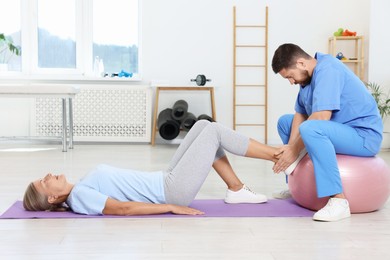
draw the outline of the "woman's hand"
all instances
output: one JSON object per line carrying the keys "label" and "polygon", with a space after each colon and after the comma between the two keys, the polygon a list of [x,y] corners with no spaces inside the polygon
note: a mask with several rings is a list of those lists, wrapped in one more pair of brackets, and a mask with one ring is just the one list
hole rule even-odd
{"label": "woman's hand", "polygon": [[184,215],[202,215],[205,213],[201,211],[196,209],[184,206],[175,205],[173,204],[169,204],[170,210],[173,214]]}
{"label": "woman's hand", "polygon": [[126,201],[122,202],[111,198],[108,198],[104,207],[103,212],[104,215],[142,215],[161,214],[170,212],[174,214],[189,215],[200,215],[204,214],[204,212],[188,207],[184,206],[180,206],[172,204],[159,204],[139,202],[130,201]]}

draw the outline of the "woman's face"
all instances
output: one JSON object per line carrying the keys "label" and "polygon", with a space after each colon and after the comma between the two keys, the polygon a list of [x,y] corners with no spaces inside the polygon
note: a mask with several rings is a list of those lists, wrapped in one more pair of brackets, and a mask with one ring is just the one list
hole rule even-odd
{"label": "woman's face", "polygon": [[66,189],[68,185],[66,178],[63,174],[59,175],[54,175],[50,173],[48,173],[45,177],[37,180],[33,182],[34,185],[38,192],[47,196],[58,196],[63,195],[66,193]]}

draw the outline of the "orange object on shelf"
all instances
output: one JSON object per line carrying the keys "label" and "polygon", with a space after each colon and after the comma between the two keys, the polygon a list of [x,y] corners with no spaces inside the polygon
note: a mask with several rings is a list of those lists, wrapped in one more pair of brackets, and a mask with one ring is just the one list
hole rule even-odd
{"label": "orange object on shelf", "polygon": [[342,36],[356,36],[356,32],[349,31],[347,28],[342,34]]}

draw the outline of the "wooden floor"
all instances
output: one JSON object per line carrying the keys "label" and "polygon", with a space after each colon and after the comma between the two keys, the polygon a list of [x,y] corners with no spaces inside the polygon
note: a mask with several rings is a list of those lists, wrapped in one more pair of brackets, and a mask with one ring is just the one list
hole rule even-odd
{"label": "wooden floor", "polygon": [[[0,259],[84,259],[94,257],[90,259],[259,259],[263,260],[308,259],[365,259],[390,259],[390,201],[382,209],[373,213],[352,215],[350,219],[332,223],[315,222],[308,218],[233,218],[161,219],[98,219],[0,220]],[[2,143],[0,147],[0,198],[0,213],[4,212],[15,200],[22,198],[25,188],[30,181],[41,177],[48,172],[57,173],[65,173],[71,181],[75,182],[97,164],[106,163],[121,167],[143,170],[164,170],[176,148],[174,145],[131,145],[127,144],[113,145],[76,145],[74,150],[64,153],[58,144],[38,144]],[[237,173],[245,183],[255,191],[264,193],[271,197],[272,191],[285,188],[284,176],[273,174],[271,170],[273,164],[259,160],[229,156],[231,162]],[[197,198],[223,198],[226,187],[212,170]],[[390,163],[390,152],[382,152],[380,156]]]}

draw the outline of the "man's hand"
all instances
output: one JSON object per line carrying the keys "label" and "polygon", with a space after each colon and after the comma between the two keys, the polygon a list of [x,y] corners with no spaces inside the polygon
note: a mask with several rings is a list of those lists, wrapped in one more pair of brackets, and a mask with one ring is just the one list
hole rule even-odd
{"label": "man's hand", "polygon": [[274,173],[278,173],[282,172],[287,169],[287,167],[291,165],[298,157],[300,152],[296,150],[293,146],[289,145],[284,145],[278,149],[278,152],[274,154],[274,157],[278,159],[278,161],[274,164],[273,169]]}

